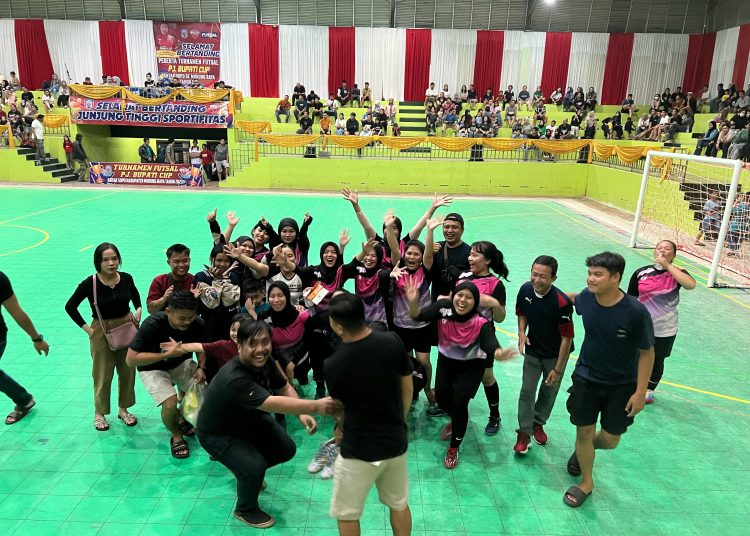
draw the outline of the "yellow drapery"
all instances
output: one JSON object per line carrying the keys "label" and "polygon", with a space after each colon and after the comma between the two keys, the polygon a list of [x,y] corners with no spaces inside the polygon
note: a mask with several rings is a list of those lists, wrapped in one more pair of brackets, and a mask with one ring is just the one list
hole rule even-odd
{"label": "yellow drapery", "polygon": [[61,127],[70,123],[70,117],[67,115],[45,115],[43,121],[43,126],[50,128],[57,128]]}
{"label": "yellow drapery", "polygon": [[166,103],[166,102],[175,98],[178,92],[173,92],[162,97],[150,98],[146,98],[139,95],[133,92],[126,88],[123,88],[123,94],[124,98],[135,103],[143,105],[160,105]]}
{"label": "yellow drapery", "polygon": [[432,144],[442,149],[453,152],[457,152],[466,151],[477,143],[478,138],[453,138],[431,137],[429,139]]}
{"label": "yellow drapery", "polygon": [[507,139],[489,138],[482,139],[483,146],[484,145],[491,149],[501,151],[511,151],[517,149],[525,144],[527,140],[523,139]]}
{"label": "yellow drapery", "polygon": [[385,146],[392,149],[402,150],[412,148],[426,141],[429,138],[421,137],[402,137],[382,136],[378,136],[377,139]]}
{"label": "yellow drapery", "polygon": [[589,145],[589,140],[533,140],[531,143],[542,151],[552,154],[562,154],[577,151]]}
{"label": "yellow drapery", "polygon": [[353,149],[360,149],[372,143],[376,138],[372,136],[369,137],[363,136],[330,135],[324,137],[324,148],[327,141],[344,148]]}
{"label": "yellow drapery", "polygon": [[229,95],[230,90],[222,89],[197,89],[179,88],[172,93],[174,94],[181,95],[187,102],[200,103],[202,104],[214,102],[222,99]]}
{"label": "yellow drapery", "polygon": [[264,141],[274,146],[289,148],[301,147],[310,144],[322,137],[318,135],[276,134],[277,135],[259,136],[260,141]]}
{"label": "yellow drapery", "polygon": [[120,95],[123,88],[118,86],[94,86],[78,84],[71,84],[70,87],[72,91],[86,98],[101,99],[111,98]]}
{"label": "yellow drapery", "polygon": [[15,148],[15,142],[10,123],[4,125],[0,125],[0,136],[7,137],[10,150]]}
{"label": "yellow drapery", "polygon": [[255,133],[268,133],[272,132],[272,126],[270,122],[250,121],[239,120],[234,123],[236,128],[238,128],[248,133],[254,134]]}

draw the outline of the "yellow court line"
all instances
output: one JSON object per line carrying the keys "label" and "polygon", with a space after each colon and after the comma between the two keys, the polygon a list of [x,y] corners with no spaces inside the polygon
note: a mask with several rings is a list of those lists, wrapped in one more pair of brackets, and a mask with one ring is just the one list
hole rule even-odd
{"label": "yellow court line", "polygon": [[[563,215],[572,221],[577,223],[603,236],[609,240],[621,245],[620,241],[608,234],[603,232],[592,225],[581,221],[562,211],[555,207],[546,205],[551,209]],[[696,283],[710,291],[715,293],[720,296],[739,305],[744,308],[750,309],[750,304],[747,304],[729,295],[723,293],[713,288],[709,287],[700,280],[696,280]],[[643,256],[645,255],[637,250],[638,254]]]}
{"label": "yellow court line", "polygon": [[[750,400],[740,398],[700,389],[693,387],[671,382],[665,380],[661,380],[660,383],[668,385],[677,388],[711,396],[720,398],[745,404],[750,404]],[[518,339],[518,335],[496,326],[495,330],[506,335],[513,339]],[[569,358],[576,360],[578,356],[572,353]]]}
{"label": "yellow court line", "polygon": [[474,221],[484,219],[499,219],[507,217],[533,216],[542,215],[555,215],[549,211],[540,212],[508,213],[504,213],[483,215],[479,216],[468,217],[464,218],[467,221]]}
{"label": "yellow court line", "polygon": [[38,242],[30,246],[25,247],[20,249],[5,253],[0,254],[0,257],[4,257],[26,251],[37,247],[48,241],[50,237],[49,234],[45,230],[29,226],[11,225],[5,224],[3,221],[0,225],[6,225],[10,227],[25,229],[30,229],[38,232],[42,234],[43,238]]}
{"label": "yellow court line", "polygon": [[91,245],[88,245],[80,249],[78,253],[83,252],[95,246]]}
{"label": "yellow court line", "polygon": [[110,196],[115,195],[120,192],[110,192],[104,194],[68,203],[59,205],[46,209],[35,212],[22,215],[0,222],[0,225],[6,224],[15,221],[25,218],[41,214],[62,208],[99,199]]}

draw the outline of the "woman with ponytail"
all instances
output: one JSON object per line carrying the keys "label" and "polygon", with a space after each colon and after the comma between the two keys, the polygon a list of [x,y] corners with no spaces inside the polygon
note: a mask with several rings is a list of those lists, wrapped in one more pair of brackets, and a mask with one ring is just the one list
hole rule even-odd
{"label": "woman with ponytail", "polygon": [[[491,323],[495,322],[500,323],[506,318],[506,291],[500,277],[507,280],[509,271],[505,263],[503,253],[490,241],[479,241],[472,244],[468,261],[470,271],[462,274],[459,278],[459,284],[466,281],[472,282],[478,289],[480,294],[478,306],[478,312]],[[499,409],[499,388],[492,369],[493,361],[487,359],[484,375],[482,379],[490,413],[485,430],[485,435],[494,435],[498,433],[501,420]],[[493,275],[491,271],[498,275]]]}

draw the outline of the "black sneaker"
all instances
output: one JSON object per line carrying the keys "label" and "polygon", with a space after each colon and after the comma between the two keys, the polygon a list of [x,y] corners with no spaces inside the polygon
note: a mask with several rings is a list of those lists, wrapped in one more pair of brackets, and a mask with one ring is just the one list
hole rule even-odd
{"label": "black sneaker", "polygon": [[251,527],[260,529],[269,528],[275,524],[275,519],[270,515],[259,509],[255,510],[256,511],[243,513],[235,510],[233,514],[235,518]]}
{"label": "black sneaker", "polygon": [[441,409],[437,404],[432,406],[427,410],[426,414],[431,417],[440,417],[447,416],[448,414],[445,410]]}
{"label": "black sneaker", "polygon": [[484,433],[489,436],[494,436],[499,432],[501,421],[500,417],[494,417],[490,416],[487,424],[485,428]]}

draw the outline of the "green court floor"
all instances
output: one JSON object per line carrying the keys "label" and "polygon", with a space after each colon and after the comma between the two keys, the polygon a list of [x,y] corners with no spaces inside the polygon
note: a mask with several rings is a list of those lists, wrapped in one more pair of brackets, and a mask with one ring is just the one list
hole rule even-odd
{"label": "green court floor", "polygon": [[[94,431],[89,350],[86,337],[65,314],[63,306],[78,282],[93,272],[92,248],[104,240],[118,244],[124,261],[123,270],[132,273],[144,299],[152,277],[166,270],[164,249],[176,241],[192,247],[193,272],[207,262],[211,243],[205,216],[212,208],[235,209],[242,218],[237,233],[247,231],[262,213],[271,221],[308,212],[316,218],[311,228],[311,261],[316,259],[318,245],[348,226],[354,237],[347,258],[358,248],[363,236],[349,204],[335,196],[275,195],[221,192],[134,191],[109,189],[0,188],[0,269],[10,276],[21,303],[51,345],[50,357],[38,358],[25,336],[12,321],[2,368],[32,391],[39,404],[25,420],[11,427],[0,424],[0,535],[249,534],[254,531],[231,518],[235,484],[225,467],[211,461],[194,440],[190,459],[179,461],[169,456],[168,437],[142,385],[136,379],[138,427],[129,428],[113,417],[109,433]],[[655,403],[641,413],[617,450],[596,455],[596,492],[579,511],[563,504],[562,493],[575,482],[564,470],[576,433],[568,420],[564,402],[572,365],[548,427],[549,445],[533,447],[523,459],[512,455],[522,359],[494,366],[501,388],[502,432],[490,439],[483,434],[487,411],[482,390],[471,406],[472,418],[456,471],[445,470],[441,463],[446,445],[437,438],[444,420],[426,418],[424,398],[415,404],[410,419],[411,504],[415,535],[546,534],[636,535],[749,534],[750,526],[750,394],[747,358],[750,345],[748,295],[736,290],[711,291],[704,286],[706,271],[688,260],[684,264],[700,281],[696,291],[682,293],[680,332]],[[585,284],[585,256],[611,248],[627,257],[627,273],[648,262],[649,252],[626,249],[626,238],[550,200],[458,200],[452,208],[466,216],[465,240],[490,239],[504,251],[510,270],[509,296],[512,301],[537,254],[552,254],[560,261],[559,287],[579,291]],[[260,504],[279,521],[267,534],[320,536],[337,533],[327,510],[331,484],[307,473],[305,467],[332,425],[323,420],[323,431],[309,437],[292,418],[289,427],[299,449],[294,461],[269,471]],[[407,229],[429,205],[428,198],[363,198],[360,204],[376,225],[387,208],[394,208]],[[364,535],[388,535],[387,513],[372,494],[363,519]],[[515,320],[511,313],[498,334],[502,344],[514,344]],[[12,406],[4,396],[0,402],[3,417]],[[578,342],[583,333],[577,320]]]}

